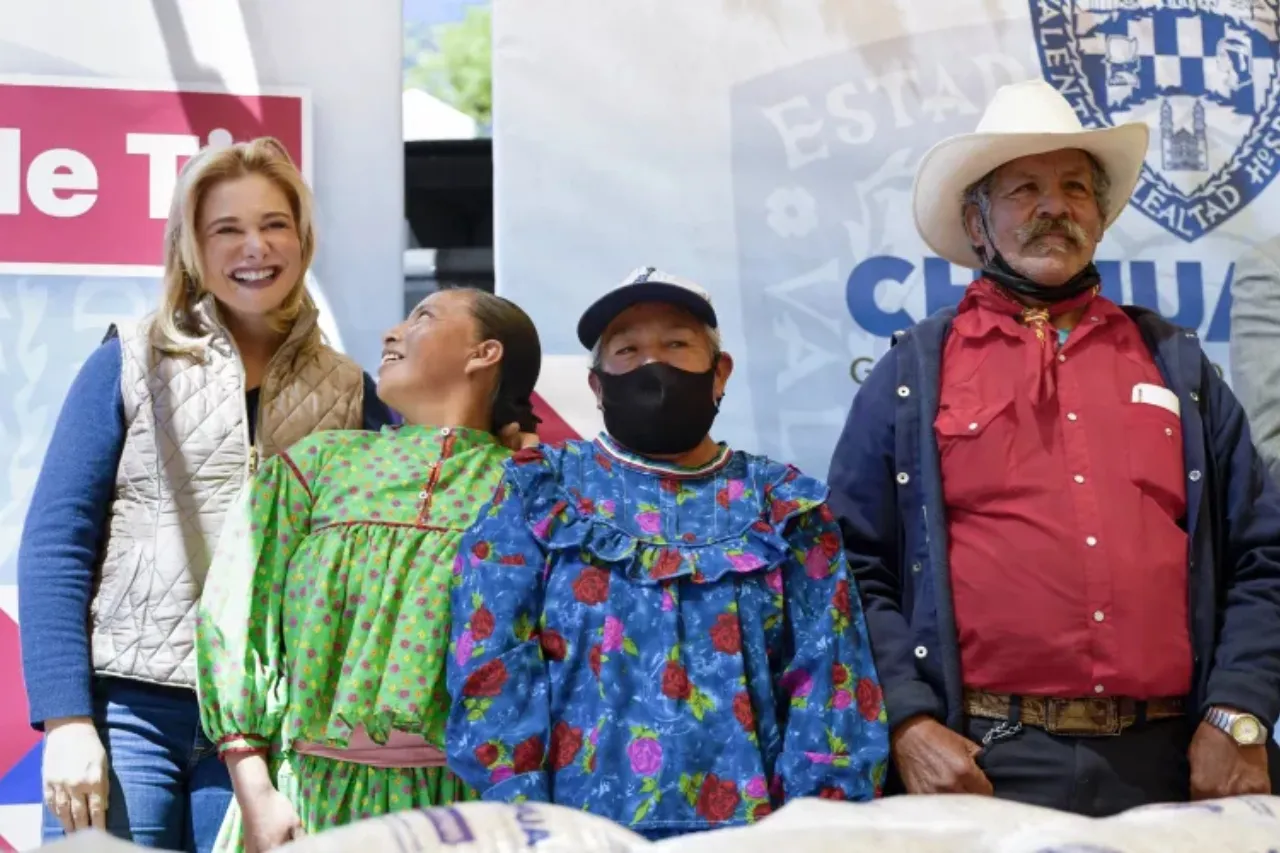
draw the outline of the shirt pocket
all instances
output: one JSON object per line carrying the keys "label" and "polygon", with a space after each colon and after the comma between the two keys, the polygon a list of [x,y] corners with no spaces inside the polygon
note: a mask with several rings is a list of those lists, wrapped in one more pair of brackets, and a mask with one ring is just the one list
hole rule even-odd
{"label": "shirt pocket", "polygon": [[1130,478],[1135,485],[1146,496],[1151,498],[1175,520],[1183,518],[1186,506],[1185,467],[1180,416],[1161,407],[1144,403],[1128,403],[1126,407],[1125,425]]}
{"label": "shirt pocket", "polygon": [[993,402],[949,406],[940,410],[934,424],[939,447],[944,496],[947,505],[962,508],[972,508],[1006,490],[1009,459],[1015,428],[1015,412],[1012,397]]}

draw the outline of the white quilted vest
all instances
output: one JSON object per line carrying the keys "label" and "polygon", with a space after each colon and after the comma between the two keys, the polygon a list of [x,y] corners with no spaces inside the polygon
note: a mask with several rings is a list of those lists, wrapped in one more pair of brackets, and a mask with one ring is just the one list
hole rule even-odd
{"label": "white quilted vest", "polygon": [[196,685],[195,610],[226,511],[259,459],[269,458],[312,432],[363,426],[363,372],[357,364],[324,345],[311,355],[302,355],[299,347],[318,320],[313,310],[299,317],[289,337],[270,362],[261,386],[254,448],[249,448],[242,366],[232,340],[218,320],[211,298],[196,309],[213,333],[204,361],[166,355],[150,345],[148,322],[121,334],[123,399],[126,430],[97,587],[90,609],[93,666],[95,673],[193,689]]}

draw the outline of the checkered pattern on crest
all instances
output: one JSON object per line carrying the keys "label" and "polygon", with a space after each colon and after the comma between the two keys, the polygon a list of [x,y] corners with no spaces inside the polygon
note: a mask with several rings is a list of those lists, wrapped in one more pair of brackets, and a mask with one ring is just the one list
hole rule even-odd
{"label": "checkered pattern on crest", "polygon": [[1242,115],[1256,116],[1265,105],[1276,71],[1278,46],[1252,25],[1220,15],[1182,10],[1162,10],[1154,12],[1123,15],[1099,21],[1081,41],[1082,60],[1095,92],[1106,91],[1109,80],[1137,78],[1125,104],[1141,103],[1161,95],[1174,94],[1201,98]]}

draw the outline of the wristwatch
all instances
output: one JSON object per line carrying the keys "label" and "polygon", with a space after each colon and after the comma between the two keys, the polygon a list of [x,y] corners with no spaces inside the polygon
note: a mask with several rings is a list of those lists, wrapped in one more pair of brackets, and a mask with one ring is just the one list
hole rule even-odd
{"label": "wristwatch", "polygon": [[1266,743],[1267,733],[1266,728],[1257,717],[1251,714],[1230,712],[1214,706],[1208,710],[1205,716],[1205,721],[1227,733],[1241,746],[1250,746]]}

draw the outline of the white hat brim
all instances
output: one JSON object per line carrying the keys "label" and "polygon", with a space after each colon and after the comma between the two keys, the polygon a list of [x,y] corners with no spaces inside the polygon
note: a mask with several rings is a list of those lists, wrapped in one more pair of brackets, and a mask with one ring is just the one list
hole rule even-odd
{"label": "white hat brim", "polygon": [[955,264],[974,269],[983,266],[972,245],[964,224],[963,200],[965,189],[999,166],[1019,158],[1064,149],[1079,149],[1090,153],[1102,166],[1111,182],[1108,198],[1108,215],[1103,227],[1109,227],[1126,207],[1140,177],[1149,142],[1149,129],[1144,122],[1131,122],[1119,126],[1068,133],[971,133],[954,136],[937,143],[920,160],[913,187],[913,213],[918,232],[929,248],[939,256]]}

